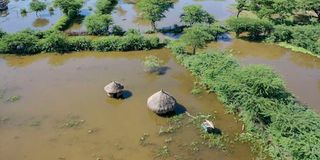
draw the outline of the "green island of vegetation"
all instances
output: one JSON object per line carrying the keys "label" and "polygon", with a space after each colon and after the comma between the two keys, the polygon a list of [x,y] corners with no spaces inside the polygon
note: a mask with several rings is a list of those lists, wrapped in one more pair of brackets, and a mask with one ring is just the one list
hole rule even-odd
{"label": "green island of vegetation", "polygon": [[[251,41],[263,41],[277,43],[290,48],[301,47],[303,52],[320,56],[320,0],[236,0],[237,16],[229,19],[224,23],[220,23],[200,6],[192,5],[184,7],[181,16],[181,21],[183,25],[181,30],[182,34],[178,40],[171,41],[168,46],[181,64],[191,72],[208,91],[216,93],[229,111],[240,116],[245,125],[245,132],[239,135],[239,139],[252,143],[252,149],[258,152],[260,158],[270,157],[277,160],[289,159],[296,160],[320,160],[320,116],[315,112],[299,102],[285,87],[284,82],[273,70],[266,66],[258,65],[241,66],[228,52],[215,50],[211,51],[201,51],[197,50],[206,47],[207,43],[218,40],[219,36],[227,32],[235,32],[237,38],[244,38]],[[92,14],[84,18],[84,23],[87,29],[85,35],[68,36],[64,31],[73,23],[75,18],[79,16],[79,12],[84,2],[80,0],[54,0],[54,6],[59,8],[64,14],[52,28],[46,31],[25,30],[15,33],[6,33],[0,30],[0,53],[26,55],[44,52],[53,52],[64,53],[74,51],[122,51],[145,50],[162,48],[168,44],[167,40],[161,41],[156,35],[143,34],[136,30],[132,29],[125,31],[120,27],[113,24],[111,13],[117,3],[117,0],[97,0],[97,10]],[[164,13],[174,6],[172,0],[140,0],[136,3],[144,18],[150,21],[152,28],[152,33],[162,30],[157,28],[156,23],[165,17]],[[157,72],[162,62],[156,57],[148,56],[144,63],[147,72]],[[37,13],[45,9],[46,5],[38,0],[34,0],[30,5],[31,10]],[[168,154],[167,146],[164,146],[159,154]],[[241,16],[245,12],[249,12],[257,17]],[[16,101],[21,97],[12,97],[9,101]],[[195,89],[194,93],[201,92]]]}

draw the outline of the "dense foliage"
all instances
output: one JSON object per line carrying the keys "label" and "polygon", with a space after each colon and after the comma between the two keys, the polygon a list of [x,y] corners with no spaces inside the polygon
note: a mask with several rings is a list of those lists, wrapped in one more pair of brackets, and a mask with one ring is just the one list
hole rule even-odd
{"label": "dense foliage", "polygon": [[40,40],[36,36],[27,32],[18,32],[20,33],[11,34],[7,34],[2,37],[0,43],[0,53],[7,53],[11,52],[17,54],[32,54],[37,52],[38,51],[37,46],[37,42]]}
{"label": "dense foliage", "polygon": [[273,24],[269,21],[264,19],[259,19],[244,17],[241,17],[237,18],[232,18],[228,20],[227,21],[227,25],[230,29],[230,30],[235,32],[237,37],[239,37],[240,34],[244,33],[248,33],[248,34],[251,39],[257,39],[263,36],[270,34],[273,28]]}
{"label": "dense foliage", "polygon": [[104,14],[110,14],[116,4],[117,4],[118,0],[98,0],[96,1],[97,13]]}
{"label": "dense foliage", "polygon": [[38,31],[25,30],[20,32],[9,34],[5,34],[0,40],[0,53],[16,54],[20,55],[24,55],[37,53],[42,52],[56,52],[63,53],[73,51],[93,50],[96,51],[124,51],[141,50],[145,50],[157,48],[163,46],[158,37],[152,36],[145,37],[140,33],[136,31],[132,30],[126,32],[124,36],[113,36],[101,37],[93,39],[86,37],[67,37],[63,32],[52,30],[44,32]]}
{"label": "dense foliage", "polygon": [[177,53],[175,53],[181,63],[195,75],[200,81],[202,85],[206,86],[209,90],[218,94],[220,99],[226,104],[229,110],[239,114],[246,126],[246,133],[240,135],[253,142],[254,147],[261,148],[261,152],[266,153],[272,158],[279,160],[288,159],[311,160],[317,160],[320,156],[320,116],[316,113],[298,103],[292,95],[285,90],[284,83],[280,77],[269,68],[261,65],[253,65],[242,67],[226,52],[217,51],[212,53],[205,53],[192,55]]}
{"label": "dense foliage", "polygon": [[32,0],[30,3],[30,8],[31,10],[36,12],[37,16],[38,14],[38,12],[45,10],[47,6],[45,2],[42,2],[38,0]]}
{"label": "dense foliage", "polygon": [[110,15],[104,14],[94,14],[87,16],[84,21],[84,23],[87,29],[88,34],[97,35],[107,35],[109,32],[109,27],[112,23],[112,17]]}
{"label": "dense foliage", "polygon": [[[237,19],[233,18],[228,21],[228,25],[231,29],[231,30],[236,32],[237,36],[242,33],[248,32],[250,37],[254,39],[259,38],[267,38],[268,41],[275,42],[284,42],[290,45],[300,47],[306,50],[304,52],[316,54],[320,54],[319,24],[320,20],[320,0],[237,0],[237,6],[238,14],[245,10],[250,11],[254,13],[260,18],[265,18],[271,21],[276,25],[273,27],[270,26],[273,25],[268,22],[268,24],[265,20],[255,20],[251,18],[240,17]],[[259,24],[258,21],[265,21],[265,22]],[[264,37],[259,36],[264,34]]]}
{"label": "dense foliage", "polygon": [[78,15],[81,8],[83,4],[83,0],[54,0],[54,5],[55,7],[59,7],[66,16],[67,14],[67,16],[72,18]]}
{"label": "dense foliage", "polygon": [[225,31],[225,29],[221,26],[217,24],[210,24],[212,25],[206,24],[196,24],[189,28],[186,28],[183,35],[182,34],[181,39],[180,41],[186,45],[192,47],[192,53],[195,54],[197,48],[204,48],[209,41],[217,40],[218,36],[224,33]]}
{"label": "dense foliage", "polygon": [[320,54],[320,26],[309,25],[307,26],[293,26],[278,25],[277,27],[276,25],[274,30],[268,39],[269,41],[276,42],[284,42],[292,44],[296,46],[304,48],[316,54]]}
{"label": "dense foliage", "polygon": [[165,17],[164,13],[168,10],[173,6],[173,2],[170,0],[139,0],[138,2],[138,6],[141,11],[142,11],[143,15],[143,17],[151,22],[152,29],[155,31],[156,29],[156,25],[155,23]]}
{"label": "dense foliage", "polygon": [[181,21],[190,26],[197,23],[208,23],[210,24],[214,22],[215,21],[214,17],[209,14],[209,13],[204,10],[203,10],[202,6],[198,5],[190,5],[183,8],[183,14],[181,16]]}

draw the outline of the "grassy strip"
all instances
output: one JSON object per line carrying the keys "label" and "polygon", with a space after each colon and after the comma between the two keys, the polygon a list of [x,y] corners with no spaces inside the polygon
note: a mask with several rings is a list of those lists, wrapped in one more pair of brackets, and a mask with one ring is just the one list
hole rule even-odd
{"label": "grassy strip", "polygon": [[182,52],[181,48],[177,47],[173,49],[178,60],[189,70],[195,75],[204,86],[209,90],[218,94],[220,99],[231,112],[239,114],[246,127],[245,133],[241,134],[239,138],[246,141],[250,141],[254,142],[252,148],[259,151],[260,158],[268,155],[273,159],[281,160],[286,159],[313,160],[318,160],[320,156],[320,116],[313,111],[298,103],[294,97],[285,89],[284,83],[281,78],[268,67],[260,65],[253,65],[241,67],[235,59],[228,53],[220,51],[191,55]]}
{"label": "grassy strip", "polygon": [[285,42],[282,42],[278,43],[279,46],[289,49],[295,52],[299,52],[304,53],[320,58],[320,55],[318,55],[304,48],[295,46],[291,44]]}

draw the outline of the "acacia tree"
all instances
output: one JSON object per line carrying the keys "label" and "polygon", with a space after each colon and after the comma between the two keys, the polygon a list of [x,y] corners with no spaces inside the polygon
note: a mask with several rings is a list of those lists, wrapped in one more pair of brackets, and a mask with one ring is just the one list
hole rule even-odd
{"label": "acacia tree", "polygon": [[75,17],[79,12],[82,7],[83,3],[83,0],[55,0],[54,2],[54,6],[57,7],[59,7],[62,11],[63,13],[69,17]]}
{"label": "acacia tree", "polygon": [[191,26],[196,23],[209,23],[209,24],[214,22],[215,21],[214,17],[210,15],[207,11],[203,10],[202,6],[198,5],[190,5],[183,8],[183,14],[180,16],[182,21],[183,22],[190,26]]}
{"label": "acacia tree", "polygon": [[202,48],[206,46],[207,42],[213,38],[211,34],[210,33],[210,27],[209,25],[201,24],[196,24],[191,27],[192,28],[187,28],[184,33],[181,37],[182,42],[188,46],[191,46],[192,48],[192,53],[195,54],[197,48]]}
{"label": "acacia tree", "polygon": [[42,2],[38,0],[32,0],[29,5],[30,5],[30,10],[35,11],[37,16],[38,16],[38,12],[45,10],[47,6],[45,2]]}
{"label": "acacia tree", "polygon": [[138,2],[138,6],[142,13],[143,13],[143,17],[148,20],[151,21],[151,24],[153,31],[156,31],[156,25],[155,23],[165,17],[164,13],[170,9],[173,5],[173,2],[170,0],[141,0]]}

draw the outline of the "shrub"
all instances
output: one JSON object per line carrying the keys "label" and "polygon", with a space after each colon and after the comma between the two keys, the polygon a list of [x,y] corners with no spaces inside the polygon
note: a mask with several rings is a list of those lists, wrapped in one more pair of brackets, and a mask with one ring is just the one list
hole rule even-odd
{"label": "shrub", "polygon": [[71,46],[68,40],[67,39],[66,35],[63,33],[58,31],[54,31],[54,32],[46,34],[44,37],[44,39],[41,39],[39,42],[39,46],[43,52],[57,52],[62,53],[67,52],[71,50]]}
{"label": "shrub", "polygon": [[230,29],[230,30],[235,32],[238,38],[240,34],[247,32],[249,33],[249,38],[253,39],[257,39],[261,37],[259,36],[270,34],[273,29],[273,25],[272,22],[269,21],[264,19],[259,19],[244,17],[241,17],[237,18],[232,18],[228,20],[227,21],[227,25]]}
{"label": "shrub", "polygon": [[69,38],[69,40],[71,47],[73,51],[87,51],[92,49],[92,47],[91,40],[86,37],[76,36],[78,37],[73,37]]}
{"label": "shrub", "polygon": [[70,24],[71,20],[68,16],[63,15],[51,28],[51,30],[63,31],[67,29]]}
{"label": "shrub", "polygon": [[38,12],[43,11],[45,10],[47,6],[45,2],[42,2],[38,0],[32,0],[30,3],[30,8],[31,10],[36,12],[36,15],[38,15]]}
{"label": "shrub", "polygon": [[71,18],[73,18],[77,16],[78,15],[81,8],[83,4],[83,0],[54,0],[54,5],[55,7],[59,7],[65,15]]}
{"label": "shrub", "polygon": [[144,68],[145,66],[145,71],[148,72],[153,73],[157,72],[158,73],[160,72],[161,64],[162,63],[163,63],[158,57],[151,55],[146,57],[145,58],[143,62]]}
{"label": "shrub", "polygon": [[97,0],[96,2],[97,12],[103,14],[110,14],[112,11],[114,7],[117,3],[117,0]]}
{"label": "shrub", "polygon": [[111,29],[111,34],[118,36],[123,36],[125,32],[121,27],[117,25],[113,25]]}
{"label": "shrub", "polygon": [[26,33],[27,32],[16,32],[18,33],[4,35],[1,40],[0,43],[0,53],[10,53],[22,55],[23,54],[32,54],[38,52],[37,43],[39,40],[35,35]]}
{"label": "shrub", "polygon": [[0,31],[0,40],[5,34],[6,36],[6,32],[4,32],[1,28]]}
{"label": "shrub", "polygon": [[27,11],[25,8],[23,8],[20,10],[20,14],[23,16],[26,16],[28,12]]}
{"label": "shrub", "polygon": [[112,17],[109,15],[97,14],[93,14],[91,15],[86,17],[84,22],[86,27],[89,34],[96,35],[107,35],[109,32],[109,27],[112,23]]}
{"label": "shrub", "polygon": [[218,94],[220,100],[224,102],[229,109],[239,114],[246,127],[246,134],[251,136],[251,142],[258,143],[262,152],[266,152],[272,159],[288,159],[311,160],[315,160],[319,159],[320,153],[319,142],[320,144],[320,123],[320,116],[316,113],[298,103],[292,95],[285,90],[284,83],[280,77],[269,68],[261,65],[253,65],[242,67],[228,54],[224,52],[216,51],[212,53],[206,53],[191,55],[179,55],[181,63],[195,75],[200,80],[201,84]]}
{"label": "shrub", "polygon": [[289,42],[292,38],[292,29],[291,31],[290,27],[283,25],[276,25],[274,28],[274,29],[272,33],[268,39],[274,42]]}
{"label": "shrub", "polygon": [[113,36],[110,36],[106,37],[100,38],[93,40],[92,45],[94,49],[94,50],[99,51],[104,51],[102,52],[111,51],[116,51],[121,50],[120,45],[121,41],[121,37]]}

